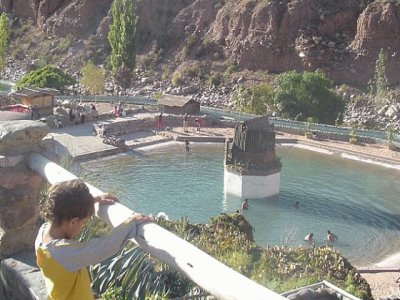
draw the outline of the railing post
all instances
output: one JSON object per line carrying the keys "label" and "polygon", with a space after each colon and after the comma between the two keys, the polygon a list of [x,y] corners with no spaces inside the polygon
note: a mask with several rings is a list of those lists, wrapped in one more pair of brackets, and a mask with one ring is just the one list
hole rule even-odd
{"label": "railing post", "polygon": [[[133,241],[146,251],[171,267],[184,274],[205,290],[214,296],[218,299],[241,300],[246,300],[250,299],[255,300],[284,300],[286,298],[260,285],[228,267],[184,240],[159,226],[153,223],[147,223],[139,226],[138,236]],[[28,158],[28,163],[31,168],[44,177],[51,183],[55,183],[73,179],[78,177],[45,158],[39,154],[31,153]],[[130,209],[119,203],[111,205],[98,205],[96,208],[96,215],[102,220],[114,227],[118,226],[129,216],[133,213]],[[89,189],[94,196],[104,193],[95,187],[88,184]]]}

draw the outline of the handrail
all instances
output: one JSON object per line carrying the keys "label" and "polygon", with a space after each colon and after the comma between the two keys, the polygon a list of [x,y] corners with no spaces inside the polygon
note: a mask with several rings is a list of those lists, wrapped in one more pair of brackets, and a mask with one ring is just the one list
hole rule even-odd
{"label": "handrail", "polygon": [[[255,300],[282,300],[288,299],[260,285],[239,273],[233,270],[189,243],[154,223],[145,223],[138,226],[138,236],[131,240],[136,243],[144,250],[176,270],[181,272],[205,290],[218,299],[241,300],[246,300],[250,299]],[[37,153],[31,153],[28,157],[28,164],[30,168],[45,178],[52,184],[78,178],[71,173]],[[113,227],[116,227],[129,217],[134,212],[120,203],[110,205],[102,205],[96,204],[96,216]],[[94,197],[105,193],[91,185],[86,183]]]}

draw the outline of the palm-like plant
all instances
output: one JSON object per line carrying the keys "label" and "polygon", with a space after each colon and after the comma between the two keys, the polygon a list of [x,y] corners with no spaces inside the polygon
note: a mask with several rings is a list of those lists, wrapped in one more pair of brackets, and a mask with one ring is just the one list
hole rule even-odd
{"label": "palm-like plant", "polygon": [[[92,280],[92,288],[104,298],[111,300],[140,299],[144,299],[148,300],[155,299],[168,299],[176,297],[181,297],[189,294],[194,295],[205,293],[189,280],[165,264],[158,261],[152,258],[139,247],[129,245],[118,254],[107,260],[90,268],[90,272]],[[183,218],[178,222],[174,222],[172,226],[176,233],[186,239],[191,239],[190,230],[187,230],[188,220]]]}

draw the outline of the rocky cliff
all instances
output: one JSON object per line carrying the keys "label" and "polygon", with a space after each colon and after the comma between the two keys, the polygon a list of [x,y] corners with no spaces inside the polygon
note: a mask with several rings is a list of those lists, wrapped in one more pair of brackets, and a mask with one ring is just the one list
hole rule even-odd
{"label": "rocky cliff", "polygon": [[[254,70],[263,70],[273,73],[277,73],[288,70],[322,70],[337,83],[365,86],[371,78],[378,52],[383,48],[387,56],[386,64],[388,78],[392,84],[400,84],[400,12],[400,0],[345,0],[339,1],[321,0],[138,0],[138,38],[139,52],[144,55],[151,51],[163,49],[163,57],[178,64],[183,60],[216,61],[227,61],[243,69]],[[96,48],[108,51],[106,35],[111,17],[110,9],[112,0],[1,0],[0,11],[4,11],[21,19],[31,18],[37,31],[54,38],[64,38],[69,35],[74,37],[75,46],[91,38],[96,44]],[[83,51],[81,47],[76,46],[75,52],[71,50],[69,54]]]}

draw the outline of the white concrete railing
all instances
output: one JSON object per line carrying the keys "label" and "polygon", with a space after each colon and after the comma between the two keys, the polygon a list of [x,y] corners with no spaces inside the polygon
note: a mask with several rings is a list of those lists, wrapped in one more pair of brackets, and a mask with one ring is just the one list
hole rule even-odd
{"label": "white concrete railing", "polygon": [[[288,299],[260,285],[223,264],[194,246],[159,226],[153,223],[147,223],[139,226],[138,237],[131,241],[136,243],[143,249],[161,261],[167,264],[171,267],[181,272],[205,290],[218,299],[241,300],[256,299],[275,300],[282,300]],[[33,153],[28,156],[28,163],[31,169],[32,169],[45,178],[52,184],[78,178],[74,175],[58,165],[48,160],[39,154]],[[119,203],[112,205],[96,205],[96,216],[113,227],[117,226],[125,220],[133,213],[130,209]],[[104,194],[104,192],[89,184],[87,184],[93,196]]]}

